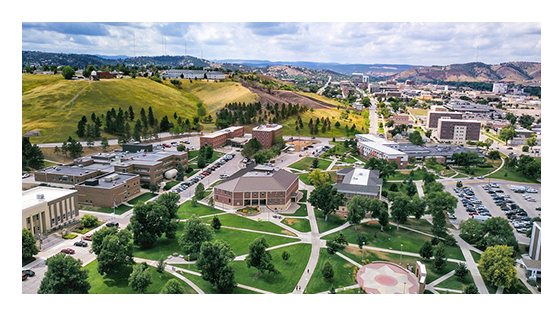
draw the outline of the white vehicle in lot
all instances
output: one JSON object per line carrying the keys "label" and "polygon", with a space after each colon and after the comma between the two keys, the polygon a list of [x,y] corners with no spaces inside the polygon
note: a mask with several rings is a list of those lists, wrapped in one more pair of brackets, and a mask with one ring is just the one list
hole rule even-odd
{"label": "white vehicle in lot", "polygon": [[528,193],[538,193],[538,191],[536,189],[530,188],[525,191]]}

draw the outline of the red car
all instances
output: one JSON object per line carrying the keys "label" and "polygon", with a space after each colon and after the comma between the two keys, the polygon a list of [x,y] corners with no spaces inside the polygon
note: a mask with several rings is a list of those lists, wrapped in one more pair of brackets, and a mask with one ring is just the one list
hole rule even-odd
{"label": "red car", "polygon": [[76,252],[72,249],[70,248],[67,248],[63,249],[60,251],[66,254],[73,254]]}
{"label": "red car", "polygon": [[473,215],[479,215],[478,212],[468,212],[468,214],[472,216]]}
{"label": "red car", "polygon": [[163,146],[167,148],[170,148],[172,146],[166,143],[164,143]]}

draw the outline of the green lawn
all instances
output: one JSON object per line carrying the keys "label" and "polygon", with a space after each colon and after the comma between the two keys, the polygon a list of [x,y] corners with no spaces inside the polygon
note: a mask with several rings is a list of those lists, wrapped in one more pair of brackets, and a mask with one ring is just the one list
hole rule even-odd
{"label": "green lawn", "polygon": [[132,207],[124,204],[120,204],[116,209],[111,208],[97,207],[92,207],[84,206],[83,210],[93,211],[105,213],[113,213],[113,211],[114,211],[116,215],[120,215],[132,209]]}
{"label": "green lawn", "polygon": [[[397,231],[395,226],[390,226],[386,227],[384,232],[380,232],[380,225],[377,223],[370,223],[371,224],[365,223],[358,225],[356,232],[353,226],[347,228],[339,232],[344,234],[349,243],[357,244],[356,240],[357,234],[363,234],[367,239],[367,245],[369,246],[397,250],[401,250],[401,245],[404,252],[418,253],[421,247],[426,240],[431,240],[431,237],[402,228]],[[455,246],[451,247],[447,245],[446,250],[447,257],[465,261],[459,246]],[[338,233],[334,233],[324,237],[325,240],[333,239]]]}
{"label": "green lawn", "polygon": [[[226,226],[231,227],[241,228],[258,231],[269,232],[273,233],[282,234],[292,235],[292,233],[285,230],[281,227],[270,222],[264,221],[260,222],[237,215],[228,213],[228,214],[221,215],[218,217],[222,225],[222,227]],[[201,219],[204,222],[210,224],[213,218],[214,217],[206,217]]]}
{"label": "green lawn", "polygon": [[280,222],[287,225],[301,232],[309,232],[311,231],[310,222],[308,219],[292,218],[285,218]]}
{"label": "green lawn", "polygon": [[[299,170],[308,171],[312,165],[313,161],[316,158],[309,157],[305,157],[300,160],[288,166],[291,168],[297,169]],[[318,168],[322,170],[324,170],[328,168],[328,167],[332,162],[331,160],[320,158],[318,158]]]}
{"label": "green lawn", "polygon": [[338,214],[334,213],[329,214],[327,220],[328,221],[325,221],[323,212],[319,211],[321,210],[314,209],[317,223],[319,231],[319,233],[322,233],[332,229],[338,227],[346,222],[346,219],[342,216]]}
{"label": "green lawn", "polygon": [[[272,262],[280,274],[274,274],[264,273],[258,276],[255,268],[248,268],[245,261],[236,261],[229,263],[235,269],[235,278],[238,283],[276,293],[283,294],[292,292],[305,270],[311,251],[311,244],[296,244],[270,251],[272,258]],[[291,255],[288,261],[284,261],[281,256],[285,250]]]}
{"label": "green lawn", "polygon": [[308,191],[306,190],[300,190],[301,193],[302,191],[302,197],[299,202],[303,202],[302,203],[307,201],[307,197]]}
{"label": "green lawn", "polygon": [[145,193],[127,202],[128,203],[134,205],[135,205],[138,203],[143,203],[152,198],[157,196],[157,194],[149,193]]}
{"label": "green lawn", "polygon": [[532,178],[528,178],[526,177],[521,173],[514,170],[511,170],[503,166],[500,170],[495,173],[488,176],[487,178],[500,179],[517,182],[528,183],[539,183],[539,182]]}
{"label": "green lawn", "polygon": [[236,256],[248,254],[249,250],[249,244],[258,238],[262,236],[266,239],[267,243],[270,247],[299,241],[299,239],[258,233],[236,230],[225,228],[222,227],[219,231],[215,233],[214,238],[219,239],[226,241],[234,252]]}
{"label": "green lawn", "polygon": [[[88,281],[91,285],[89,292],[91,294],[139,294],[128,286],[128,278],[132,270],[132,266],[123,266],[113,275],[100,275],[97,271],[98,262],[95,260],[82,268],[89,271]],[[157,272],[155,267],[149,267],[152,278],[152,284],[149,285],[146,294],[159,294],[164,285],[171,279],[179,279],[166,272],[160,273]],[[181,282],[186,293],[192,294],[196,294],[196,291],[183,281],[179,280]]]}
{"label": "green lawn", "polygon": [[[330,255],[325,248],[321,248],[318,262],[314,272],[310,279],[305,292],[310,294],[322,292],[330,290],[333,285],[335,288],[349,286],[355,284],[353,276],[354,265],[335,254],[334,255]],[[333,268],[334,272],[334,277],[327,281],[322,275],[321,271],[326,261],[329,261]]]}
{"label": "green lawn", "polygon": [[[181,273],[184,277],[190,280],[203,291],[207,294],[221,294],[216,290],[214,289],[213,285],[206,281],[201,278],[203,277],[199,276],[193,275],[189,273]],[[247,290],[239,287],[235,287],[233,290],[232,294],[259,294],[259,293],[251,290]],[[237,278],[234,278],[236,282],[237,282]],[[179,265],[177,265],[182,268],[184,267]],[[195,271],[199,272],[198,270]]]}
{"label": "green lawn", "polygon": [[307,207],[308,206],[304,203],[298,203],[299,207],[297,211],[292,214],[285,214],[288,216],[293,216],[304,217],[308,216]]}
{"label": "green lawn", "polygon": [[[270,235],[265,235],[258,233],[235,230],[222,227],[219,231],[214,234],[214,239],[222,239],[228,243],[236,255],[240,255],[247,254],[249,244],[258,237],[263,236],[267,239],[268,244],[272,246],[299,241],[299,239]],[[184,232],[185,224],[184,222],[179,222],[177,232],[176,239],[169,240],[164,236],[160,237],[152,248],[148,249],[141,249],[137,246],[134,246],[134,256],[136,257],[154,260],[158,260],[162,257],[166,258],[166,257],[174,253],[183,254],[186,258],[188,253],[184,252],[179,244],[178,240]]]}
{"label": "green lawn", "polygon": [[208,206],[197,202],[197,206],[195,207],[192,206],[192,201],[188,200],[180,205],[177,214],[179,219],[188,219],[193,215],[202,216],[223,213],[223,211]]}

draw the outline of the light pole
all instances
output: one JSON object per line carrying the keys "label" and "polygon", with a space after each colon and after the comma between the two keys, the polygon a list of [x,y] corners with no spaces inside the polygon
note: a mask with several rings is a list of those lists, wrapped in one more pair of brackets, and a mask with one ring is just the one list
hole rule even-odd
{"label": "light pole", "polygon": [[365,242],[366,241],[362,242],[362,263],[364,263],[364,251],[363,246],[365,246]]}
{"label": "light pole", "polygon": [[399,265],[402,265],[402,254],[403,244],[401,244],[401,248],[400,259]]}

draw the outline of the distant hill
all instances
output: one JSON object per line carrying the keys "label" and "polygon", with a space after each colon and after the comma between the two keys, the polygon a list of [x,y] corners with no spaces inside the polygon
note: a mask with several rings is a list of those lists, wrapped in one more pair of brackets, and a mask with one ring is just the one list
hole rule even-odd
{"label": "distant hill", "polygon": [[409,80],[413,80],[417,82],[449,82],[453,81],[474,82],[510,82],[515,84],[530,85],[540,85],[541,79],[541,63],[531,62],[507,62],[496,65],[490,65],[482,63],[477,63],[455,64],[444,66],[414,67],[394,75],[390,78],[400,81]]}
{"label": "distant hill", "polygon": [[103,65],[114,65],[119,64],[143,66],[144,65],[157,65],[173,67],[180,66],[206,67],[213,66],[211,62],[191,56],[143,56],[120,58],[125,56],[108,56],[98,55],[76,54],[55,53],[32,51],[22,51],[22,69],[28,66],[35,66],[39,67],[43,64],[64,66],[68,65],[80,69],[84,69],[90,64],[100,68]]}
{"label": "distant hill", "polygon": [[408,65],[380,64],[349,64],[331,63],[296,61],[298,62],[287,61],[250,60],[235,59],[229,59],[225,60],[216,60],[215,62],[221,63],[225,63],[225,62],[234,64],[249,65],[255,67],[264,68],[274,66],[290,66],[304,68],[314,70],[329,70],[346,75],[350,75],[353,73],[361,73],[375,77],[382,77],[392,75],[406,70],[418,66]]}

